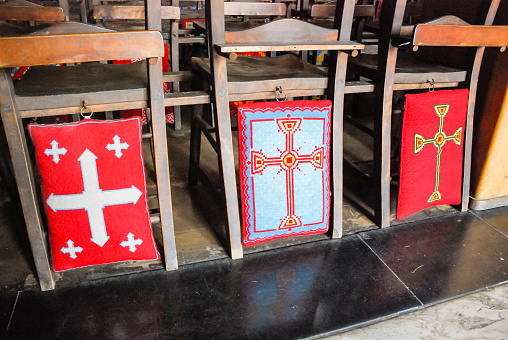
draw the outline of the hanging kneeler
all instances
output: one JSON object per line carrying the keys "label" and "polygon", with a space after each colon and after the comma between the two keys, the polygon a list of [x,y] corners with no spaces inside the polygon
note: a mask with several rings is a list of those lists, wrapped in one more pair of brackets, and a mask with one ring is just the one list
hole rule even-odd
{"label": "hanging kneeler", "polygon": [[420,94],[406,94],[406,100],[402,131],[401,148],[400,180],[397,213],[397,219],[401,220],[412,214],[431,206],[461,203],[461,196],[463,164],[463,149],[469,90],[465,89],[454,90],[432,91]]}
{"label": "hanging kneeler", "polygon": [[[49,236],[54,270],[58,271],[106,263],[136,260],[155,260],[160,258],[153,238],[146,194],[146,185],[141,142],[141,120],[137,118],[111,121],[102,121],[86,118],[82,122],[54,125],[29,124],[29,131],[35,146],[35,154],[42,180],[42,197],[49,227]],[[81,113],[87,117],[91,113]]]}
{"label": "hanging kneeler", "polygon": [[247,246],[279,238],[298,235],[307,235],[327,232],[329,224],[330,198],[330,181],[329,177],[330,151],[331,102],[327,100],[321,101],[296,101],[266,102],[239,106],[240,171],[243,215],[243,244]]}

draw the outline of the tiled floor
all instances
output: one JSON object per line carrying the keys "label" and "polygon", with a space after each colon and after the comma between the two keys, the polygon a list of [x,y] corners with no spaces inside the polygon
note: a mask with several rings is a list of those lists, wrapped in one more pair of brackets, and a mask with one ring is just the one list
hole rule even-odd
{"label": "tiled floor", "polygon": [[499,231],[507,228],[504,222],[508,217],[508,207],[480,213],[470,212],[348,236],[339,240],[326,240],[248,255],[242,260],[224,259],[186,266],[172,273],[160,270],[76,284],[62,285],[52,292],[42,292],[28,280],[24,286],[11,286],[0,292],[0,331],[8,339],[197,339],[201,338],[254,339],[292,339],[333,333],[387,318],[508,281],[508,237]]}

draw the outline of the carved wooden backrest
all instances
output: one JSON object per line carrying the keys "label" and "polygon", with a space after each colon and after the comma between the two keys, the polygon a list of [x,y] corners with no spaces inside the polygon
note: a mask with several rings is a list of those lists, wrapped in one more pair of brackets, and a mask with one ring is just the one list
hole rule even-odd
{"label": "carved wooden backrest", "polygon": [[226,43],[246,43],[263,42],[267,43],[284,42],[290,43],[299,42],[336,41],[338,38],[338,30],[320,27],[307,22],[293,19],[281,19],[253,28],[246,30],[234,32],[226,32]]}
{"label": "carved wooden backrest", "polygon": [[[293,19],[279,19],[256,27],[234,32],[225,32],[225,38],[227,43],[250,43],[263,42],[268,43],[285,42],[289,43],[298,42],[336,41],[338,37],[338,31],[333,29],[329,29],[316,26],[310,23]],[[284,16],[286,12],[285,4],[279,3],[242,2],[224,2],[224,15],[272,16]]]}
{"label": "carved wooden backrest", "polygon": [[285,4],[281,3],[273,3],[251,2],[224,2],[224,15],[243,16],[285,16],[286,12],[286,8]]}

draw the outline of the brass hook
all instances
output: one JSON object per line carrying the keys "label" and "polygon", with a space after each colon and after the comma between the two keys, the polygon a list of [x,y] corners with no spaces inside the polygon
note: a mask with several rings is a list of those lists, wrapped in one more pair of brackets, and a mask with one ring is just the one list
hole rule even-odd
{"label": "brass hook", "polygon": [[275,99],[278,101],[280,101],[279,96],[281,94],[285,95],[284,96],[283,100],[285,101],[287,98],[287,96],[285,92],[284,93],[281,86],[277,86],[275,92]]}
{"label": "brass hook", "polygon": [[435,86],[435,80],[434,79],[426,81],[429,83],[429,92],[430,92],[434,91],[435,87],[434,84]]}
{"label": "brass hook", "polygon": [[[80,115],[85,119],[90,119],[93,114],[93,111],[91,107],[87,106],[85,100],[83,100],[83,103],[80,111]],[[85,115],[83,112],[84,109],[88,109],[90,111],[89,115]]]}

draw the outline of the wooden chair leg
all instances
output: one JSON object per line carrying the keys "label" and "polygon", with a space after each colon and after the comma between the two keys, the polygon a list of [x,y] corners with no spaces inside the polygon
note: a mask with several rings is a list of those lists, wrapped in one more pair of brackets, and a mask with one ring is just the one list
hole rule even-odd
{"label": "wooden chair leg", "polygon": [[[219,167],[222,173],[223,183],[228,221],[229,240],[231,248],[230,253],[232,259],[236,259],[243,258],[243,247],[241,241],[241,229],[238,202],[234,157],[229,107],[227,86],[226,61],[224,57],[214,58],[213,70],[214,70],[214,84],[215,103],[218,139],[220,150],[218,154],[219,162]],[[214,50],[213,53],[218,53]]]}
{"label": "wooden chair leg", "polygon": [[44,291],[55,289],[55,282],[51,270],[44,231],[38,204],[37,197],[31,163],[20,114],[15,101],[15,94],[8,69],[5,69],[0,72],[0,111],[12,160],[13,166],[30,242],[41,289]]}
{"label": "wooden chair leg", "polygon": [[[171,37],[170,41],[171,65],[171,71],[175,72],[179,71],[179,52],[178,54],[179,46],[178,38],[179,36],[179,21],[174,20],[171,24]],[[175,126],[175,130],[177,131],[181,130],[182,124],[181,114],[181,110],[180,106],[174,106],[173,109],[174,118]],[[180,92],[180,82],[172,82],[172,92],[176,93]]]}
{"label": "wooden chair leg", "polygon": [[333,163],[332,168],[333,174],[333,215],[332,238],[341,238],[343,235],[343,226],[342,222],[343,212],[343,128],[344,101],[345,82],[348,54],[339,52],[337,57],[335,81],[333,85],[333,108],[332,117],[333,121],[332,128],[332,148],[333,154],[332,159]]}
{"label": "wooden chair leg", "polygon": [[[376,104],[377,110],[374,120],[375,125],[374,130],[374,171],[375,193],[375,223],[382,228],[390,226],[390,189],[391,143],[391,120],[393,92],[393,76],[387,76],[384,80],[382,87],[378,89]],[[393,70],[387,70],[386,74],[393,75],[395,71],[395,63],[397,52],[395,48],[391,47],[388,56],[387,67],[393,68]]]}
{"label": "wooden chair leg", "polygon": [[155,158],[155,166],[162,233],[163,237],[165,261],[167,270],[173,270],[178,268],[176,249],[171,195],[169,169],[168,152],[163,95],[162,76],[162,62],[160,58],[153,58],[149,60],[149,74],[151,111],[152,117],[152,128]]}
{"label": "wooden chair leg", "polygon": [[69,1],[67,0],[59,0],[59,8],[60,6],[63,10],[65,18],[65,21],[70,21],[70,16]]}
{"label": "wooden chair leg", "polygon": [[201,130],[199,122],[200,117],[196,116],[192,121],[191,127],[190,146],[189,169],[189,175],[188,182],[189,186],[193,186],[197,185],[199,177],[197,170],[199,166],[200,162],[201,136]]}
{"label": "wooden chair leg", "polygon": [[468,111],[466,121],[464,152],[463,173],[462,194],[461,207],[461,211],[467,211],[469,205],[471,164],[472,146],[473,125],[478,79],[481,63],[485,49],[485,47],[479,47],[477,49],[471,74],[468,103]]}

